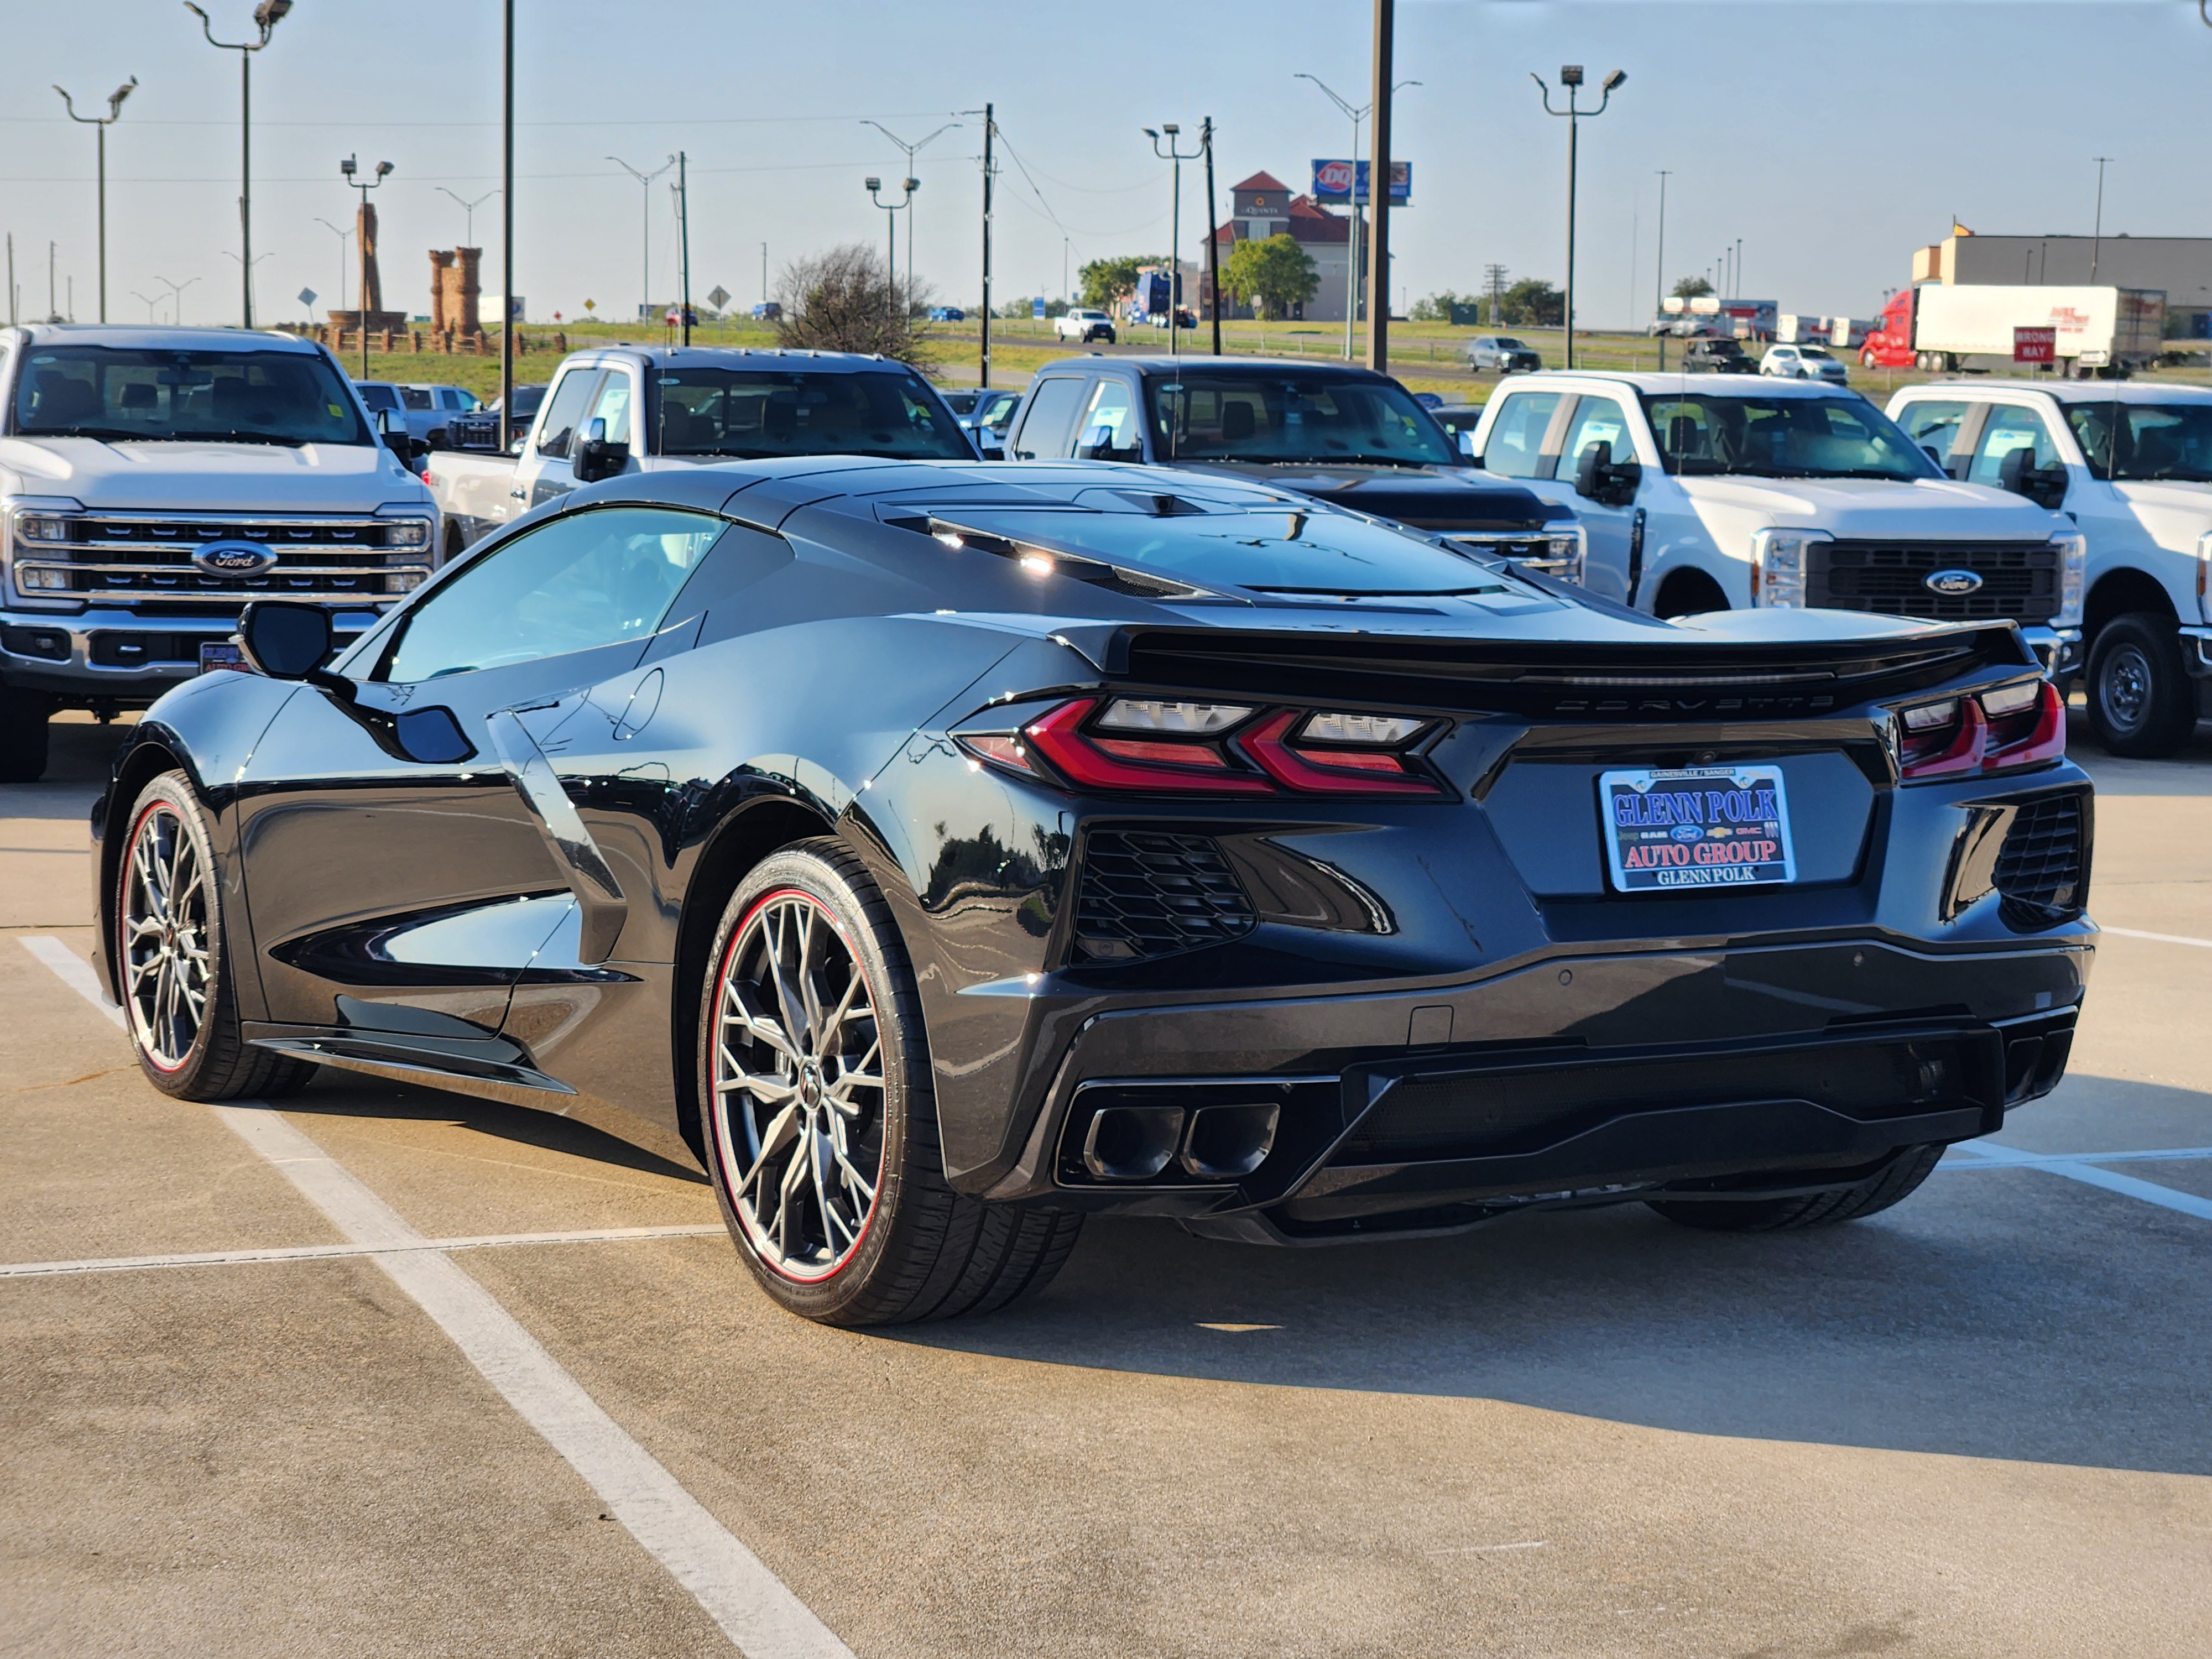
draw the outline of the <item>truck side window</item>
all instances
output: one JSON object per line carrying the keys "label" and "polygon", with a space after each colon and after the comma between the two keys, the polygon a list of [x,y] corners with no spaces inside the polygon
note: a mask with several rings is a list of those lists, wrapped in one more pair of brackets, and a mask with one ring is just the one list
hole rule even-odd
{"label": "truck side window", "polygon": [[1926,400],[1911,402],[1900,414],[1899,423],[1916,445],[1933,453],[1938,465],[1956,477],[1966,458],[1954,458],[1951,453],[1962,428],[1970,405],[1963,401]]}
{"label": "truck side window", "polygon": [[2060,464],[2057,450],[2039,413],[2030,409],[1997,405],[1992,407],[1965,481],[1996,487],[2000,485],[2003,459],[2016,448],[2032,450],[2031,465],[2039,470],[2053,469]]}
{"label": "truck side window", "polygon": [[537,452],[543,457],[566,458],[569,454],[573,439],[594,385],[599,377],[598,368],[574,368],[565,373],[556,388],[544,422]]}
{"label": "truck side window", "polygon": [[1141,440],[1127,385],[1118,379],[1101,379],[1078,428],[1077,443],[1088,452],[1094,443],[1097,444],[1091,459],[1118,462],[1142,462]]}
{"label": "truck side window", "polygon": [[600,419],[605,422],[605,441],[611,444],[627,445],[630,441],[631,376],[617,369],[609,371],[584,422],[587,428],[591,420]]}
{"label": "truck side window", "polygon": [[1612,398],[1585,396],[1581,398],[1571,419],[1557,467],[1557,477],[1571,479],[1576,476],[1583,452],[1602,441],[1610,446],[1610,459],[1616,463],[1636,459],[1626,411]]}
{"label": "truck side window", "polygon": [[1035,387],[1015,445],[1018,459],[1066,459],[1071,453],[1073,424],[1086,381],[1076,377],[1052,377],[1040,381]]}
{"label": "truck side window", "polygon": [[1484,456],[1484,469],[1502,477],[1522,478],[1548,477],[1551,459],[1542,454],[1543,441],[1563,395],[1556,392],[1518,392],[1510,394],[1487,438]]}

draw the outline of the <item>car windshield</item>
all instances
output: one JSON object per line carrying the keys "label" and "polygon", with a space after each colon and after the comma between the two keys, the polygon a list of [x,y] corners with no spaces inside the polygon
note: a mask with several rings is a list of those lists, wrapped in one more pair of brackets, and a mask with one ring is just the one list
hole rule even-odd
{"label": "car windshield", "polygon": [[1276,594],[1333,597],[1437,596],[1506,592],[1502,574],[1416,537],[1347,514],[1279,508],[1216,511],[1163,518],[1141,511],[957,509],[944,506],[934,510],[940,520],[1020,543],[1094,557],[1103,562],[1200,586],[1228,586]]}
{"label": "car windshield", "polygon": [[1738,474],[1779,477],[1824,477],[1911,480],[1940,476],[1938,470],[1904,433],[1870,404],[1853,394],[1831,397],[1725,396],[1687,392],[1644,396],[1644,402],[1668,472],[1686,475]]}
{"label": "car windshield", "polygon": [[896,368],[848,372],[684,367],[658,375],[660,454],[746,458],[845,453],[906,459],[974,459],[974,448],[927,385],[913,371]]}
{"label": "car windshield", "polygon": [[1799,354],[1802,359],[1822,361],[1832,361],[1831,354],[1823,349],[1813,347],[1799,348]]}
{"label": "car windshield", "polygon": [[1457,453],[1413,398],[1393,380],[1285,371],[1236,373],[1182,371],[1175,380],[1146,380],[1146,392],[1158,448],[1172,460],[1215,459],[1262,463],[1323,463],[1419,466],[1461,465]]}
{"label": "car windshield", "polygon": [[375,442],[345,382],[323,356],[301,351],[131,349],[74,345],[33,349],[23,362],[10,411],[10,430],[27,436],[77,436],[116,441],[210,441],[298,445],[311,443],[368,445]]}
{"label": "car windshield", "polygon": [[1507,337],[1500,337],[1492,343],[1499,349],[1520,350],[1528,349],[1516,338]]}
{"label": "car windshield", "polygon": [[2079,403],[2068,406],[2068,417],[2094,476],[2107,480],[2113,478],[2111,449],[2116,422],[2120,438],[2118,477],[2120,481],[2212,482],[2212,404],[2150,404]]}

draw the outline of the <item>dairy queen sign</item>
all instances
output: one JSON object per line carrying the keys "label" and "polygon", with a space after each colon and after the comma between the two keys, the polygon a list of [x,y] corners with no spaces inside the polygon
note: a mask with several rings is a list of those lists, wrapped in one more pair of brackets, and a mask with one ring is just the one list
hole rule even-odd
{"label": "dairy queen sign", "polygon": [[[1312,163],[1312,197],[1316,203],[1341,204],[1354,200],[1355,178],[1357,203],[1364,205],[1370,200],[1370,164],[1367,161],[1316,160]],[[1409,205],[1411,185],[1410,161],[1393,161],[1390,170],[1389,204],[1394,208]]]}

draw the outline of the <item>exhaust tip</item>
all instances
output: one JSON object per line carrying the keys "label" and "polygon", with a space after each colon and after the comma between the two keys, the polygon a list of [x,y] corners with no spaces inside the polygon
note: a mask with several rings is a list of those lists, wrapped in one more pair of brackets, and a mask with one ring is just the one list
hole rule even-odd
{"label": "exhaust tip", "polygon": [[1280,1116],[1280,1105],[1273,1101],[1200,1107],[1191,1112],[1179,1159],[1185,1172],[1202,1179],[1238,1178],[1250,1174],[1259,1168],[1273,1148]]}
{"label": "exhaust tip", "polygon": [[1182,1138],[1185,1113],[1174,1106],[1108,1106],[1097,1109],[1088,1127],[1082,1152],[1083,1164],[1096,1179],[1114,1181],[1144,1181],[1158,1176],[1175,1158]]}

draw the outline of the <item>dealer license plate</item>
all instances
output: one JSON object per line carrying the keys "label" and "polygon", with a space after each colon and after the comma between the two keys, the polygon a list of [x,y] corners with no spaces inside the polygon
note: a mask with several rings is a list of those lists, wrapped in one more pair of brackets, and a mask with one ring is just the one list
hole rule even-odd
{"label": "dealer license plate", "polygon": [[232,641],[202,641],[198,647],[198,668],[203,673],[214,670],[230,670],[249,672],[240,647]]}
{"label": "dealer license plate", "polygon": [[1792,883],[1796,876],[1783,775],[1777,765],[1750,765],[1701,769],[1613,770],[1600,774],[1601,810],[1613,883],[1622,892]]}

